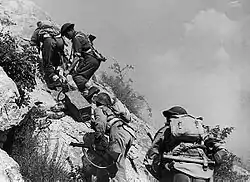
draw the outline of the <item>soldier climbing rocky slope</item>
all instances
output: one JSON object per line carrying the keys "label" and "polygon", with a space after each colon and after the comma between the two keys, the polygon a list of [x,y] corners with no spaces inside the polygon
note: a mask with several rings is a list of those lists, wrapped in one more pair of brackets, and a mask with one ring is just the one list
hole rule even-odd
{"label": "soldier climbing rocky slope", "polygon": [[[19,84],[15,84],[17,80],[11,80],[12,76],[9,71],[0,67],[0,97],[1,101],[0,132],[0,164],[0,181],[34,181],[81,181],[96,180],[97,168],[102,167],[99,160],[103,160],[102,156],[97,157],[94,152],[90,150],[86,150],[81,147],[75,147],[72,143],[81,144],[83,143],[87,145],[93,143],[94,130],[91,126],[91,110],[97,106],[78,92],[79,84],[74,85],[73,91],[65,94],[60,90],[48,88],[48,84],[43,80],[39,70],[32,68],[30,76],[27,80],[32,77],[32,83],[37,83],[31,88],[21,88]],[[17,50],[20,54],[28,44],[30,37],[37,27],[37,22],[46,20],[51,22],[49,16],[33,3],[27,0],[1,0],[0,9],[0,20],[3,34],[10,30],[12,36],[16,36],[14,43],[22,44]],[[154,179],[148,172],[144,166],[143,160],[146,153],[151,144],[148,134],[154,135],[156,130],[146,122],[132,114],[132,121],[131,126],[135,132],[135,140],[123,162],[126,166],[126,174],[128,181],[154,181]],[[115,98],[114,93],[95,80],[88,79],[90,85],[98,89],[100,93],[107,93],[113,98]],[[27,91],[29,99],[23,98],[28,102],[20,108],[20,104],[25,102],[19,101],[20,95],[25,96],[20,91]],[[39,60],[39,54],[33,55],[33,50],[31,47],[32,58]],[[40,65],[34,64],[35,68],[40,68]],[[65,56],[70,56],[70,53],[65,52]],[[64,102],[57,102],[60,100]]]}
{"label": "soldier climbing rocky slope", "polygon": [[[87,161],[83,162],[83,152],[81,148],[74,148],[68,144],[72,142],[83,142],[83,138],[86,133],[93,131],[87,122],[78,122],[66,113],[63,106],[58,105],[57,101],[58,91],[49,89],[44,83],[42,78],[38,75],[35,79],[36,85],[29,94],[29,102],[26,106],[19,108],[15,101],[19,96],[19,92],[14,83],[7,75],[2,68],[1,89],[1,99],[6,99],[6,101],[2,102],[7,109],[5,114],[1,115],[1,147],[11,156],[19,162],[19,166],[15,162],[16,168],[10,167],[13,171],[13,174],[18,173],[18,169],[23,174],[25,165],[36,168],[35,164],[40,161],[31,161],[35,159],[26,152],[35,145],[39,146],[37,152],[32,155],[47,157],[59,162],[63,166],[67,173],[71,174],[73,178],[77,178],[77,174],[84,178],[88,176],[88,172],[91,172],[92,166]],[[29,1],[1,1],[1,7],[6,13],[1,16],[3,32],[10,31],[12,36],[18,36],[17,41],[26,44],[36,27],[39,20],[45,20],[50,21],[49,17],[33,4]],[[139,181],[145,181],[148,177],[144,170],[142,162],[146,151],[144,146],[149,146],[150,140],[146,135],[146,131],[153,130],[153,128],[141,120],[133,116],[136,121],[134,127],[137,131],[136,135],[140,138],[131,148],[130,152],[126,160],[128,179],[131,180],[135,179]],[[81,105],[86,112],[90,111],[91,105],[85,100],[85,105]],[[102,91],[107,92],[99,83],[92,83]],[[2,168],[3,175],[9,176],[6,171],[8,167],[6,165],[6,169]],[[25,163],[20,163],[21,157],[26,158]],[[22,180],[19,173],[16,178]],[[29,177],[23,176],[24,180]],[[14,181],[18,181],[15,179],[10,177]],[[15,15],[11,14],[15,11]],[[10,16],[6,16],[9,12]]]}

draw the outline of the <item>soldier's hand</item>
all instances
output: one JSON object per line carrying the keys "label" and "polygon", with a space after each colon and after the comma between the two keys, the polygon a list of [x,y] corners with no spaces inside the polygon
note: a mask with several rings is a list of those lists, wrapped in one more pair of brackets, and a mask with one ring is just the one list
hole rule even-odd
{"label": "soldier's hand", "polygon": [[169,171],[171,171],[174,167],[175,162],[173,161],[169,163],[166,163],[165,168]]}
{"label": "soldier's hand", "polygon": [[214,154],[214,158],[217,165],[219,165],[226,161],[226,160],[229,156],[229,152],[225,149],[222,149],[218,151]]}

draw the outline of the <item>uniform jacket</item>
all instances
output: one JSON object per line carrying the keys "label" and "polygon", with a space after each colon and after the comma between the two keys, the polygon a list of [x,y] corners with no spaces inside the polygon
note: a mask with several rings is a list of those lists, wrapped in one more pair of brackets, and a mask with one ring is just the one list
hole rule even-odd
{"label": "uniform jacket", "polygon": [[91,51],[91,45],[88,39],[87,35],[83,34],[85,33],[79,32],[75,32],[74,37],[72,39],[72,43],[74,54],[75,55],[83,56],[83,58],[86,53],[91,53],[92,49]]}
{"label": "uniform jacket", "polygon": [[[144,160],[147,161],[151,160],[152,161],[156,159],[159,160],[159,159],[165,151],[167,153],[171,151],[177,146],[180,144],[180,141],[175,141],[171,135],[171,133],[169,125],[165,125],[165,126],[160,129],[159,129],[154,138],[152,145],[149,149]],[[177,170],[194,177],[197,178],[201,178],[208,179],[212,177],[214,168],[212,167],[211,169],[211,167],[206,170],[204,170],[202,165],[200,164],[191,163],[179,162],[175,162],[174,167]],[[211,143],[207,146],[207,150],[208,149],[214,153],[205,153],[211,158],[213,158],[213,154],[220,150],[225,149],[223,144],[220,142],[216,141]],[[205,144],[209,139],[211,139],[209,135],[207,135],[204,140]],[[188,151],[190,152],[186,155],[190,154],[191,156],[192,151]],[[190,158],[194,157],[190,156]],[[152,175],[156,175],[158,174],[154,174]],[[160,160],[165,161],[161,159],[160,159]],[[165,163],[163,166],[164,167]]]}

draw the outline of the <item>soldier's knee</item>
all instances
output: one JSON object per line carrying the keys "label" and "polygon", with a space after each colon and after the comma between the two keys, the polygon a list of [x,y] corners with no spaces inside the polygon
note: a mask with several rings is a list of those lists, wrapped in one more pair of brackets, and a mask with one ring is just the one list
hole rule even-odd
{"label": "soldier's knee", "polygon": [[92,67],[97,68],[100,66],[100,61],[94,58],[93,57],[91,63],[92,61]]}
{"label": "soldier's knee", "polygon": [[77,86],[79,85],[80,87],[80,85],[85,87],[85,83],[86,84],[88,80],[84,77],[81,75],[74,75],[73,78],[74,82],[78,85]]}

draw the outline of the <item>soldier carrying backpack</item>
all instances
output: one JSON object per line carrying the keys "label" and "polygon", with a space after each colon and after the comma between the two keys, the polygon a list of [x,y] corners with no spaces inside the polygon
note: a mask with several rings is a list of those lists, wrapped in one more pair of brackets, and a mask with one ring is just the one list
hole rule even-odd
{"label": "soldier carrying backpack", "polygon": [[93,43],[94,38],[95,40],[95,36],[91,35],[92,36],[88,36],[82,32],[75,31],[74,26],[74,24],[70,23],[65,23],[61,28],[61,35],[66,37],[67,38],[72,41],[73,59],[72,63],[69,68],[65,71],[65,75],[71,74],[73,78],[73,79],[77,86],[79,91],[83,93],[83,94],[87,99],[89,96],[89,92],[88,88],[87,83],[94,74],[98,69],[100,66],[101,62],[107,60],[94,48]]}
{"label": "soldier carrying backpack", "polygon": [[135,133],[133,129],[129,124],[131,121],[131,117],[129,113],[121,108],[126,108],[122,104],[117,102],[113,103],[110,97],[107,93],[102,92],[97,95],[93,99],[97,107],[94,111],[94,119],[92,122],[92,127],[95,131],[96,135],[95,140],[96,145],[98,146],[98,141],[103,141],[101,140],[105,134],[109,136],[109,147],[106,153],[103,157],[108,161],[110,161],[110,163],[114,163],[113,167],[110,168],[105,171],[100,171],[97,176],[97,181],[105,182],[106,181],[108,182],[110,177],[113,180],[121,182],[126,181],[125,163],[125,159],[128,152],[135,138]]}
{"label": "soldier carrying backpack", "polygon": [[197,118],[187,113],[185,109],[179,106],[176,106],[162,112],[166,120],[165,126],[160,129],[156,134],[154,138],[153,143],[146,155],[144,161],[145,166],[152,175],[161,182],[182,182],[186,181],[201,182],[211,182],[213,179],[214,166],[222,163],[223,159],[228,153],[221,142],[205,134],[202,122],[203,118]]}
{"label": "soldier carrying backpack", "polygon": [[39,21],[38,23],[37,21],[37,28],[33,33],[31,37],[30,43],[32,46],[36,46],[40,54],[40,50],[42,53],[42,61],[43,59],[42,65],[44,73],[44,78],[46,82],[49,89],[56,89],[56,87],[61,87],[62,84],[59,78],[63,76],[63,72],[62,70],[60,76],[59,74],[58,67],[63,65],[63,63],[67,61],[67,59],[64,53],[64,41],[60,34],[60,29],[54,25],[53,26],[51,22],[43,22]]}

